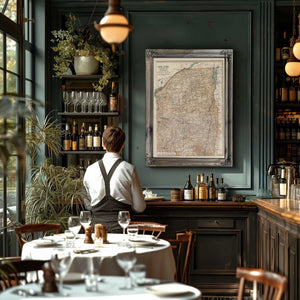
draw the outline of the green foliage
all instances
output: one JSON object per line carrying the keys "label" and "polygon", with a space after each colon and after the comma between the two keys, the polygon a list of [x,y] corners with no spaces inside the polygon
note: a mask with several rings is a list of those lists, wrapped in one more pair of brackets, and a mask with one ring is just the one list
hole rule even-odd
{"label": "green foliage", "polygon": [[71,167],[66,168],[59,166],[54,166],[47,161],[41,166],[35,168],[32,176],[31,183],[26,190],[26,206],[27,212],[26,221],[30,223],[61,223],[63,229],[67,228],[67,219],[74,213],[78,214],[81,205],[79,204],[86,194],[82,181],[78,177],[78,169]]}
{"label": "green foliage", "polygon": [[118,55],[121,53],[112,53],[110,46],[101,39],[100,34],[93,35],[88,25],[82,27],[78,19],[71,13],[70,13],[66,22],[66,30],[55,30],[51,32],[54,38],[50,41],[55,45],[51,48],[56,54],[54,57],[54,62],[53,69],[56,77],[60,77],[67,72],[69,68],[73,68],[74,57],[83,55],[86,56],[95,56],[95,59],[100,62],[102,69],[102,75],[98,83],[94,83],[94,88],[99,91],[103,90],[115,73],[114,71],[118,65]]}

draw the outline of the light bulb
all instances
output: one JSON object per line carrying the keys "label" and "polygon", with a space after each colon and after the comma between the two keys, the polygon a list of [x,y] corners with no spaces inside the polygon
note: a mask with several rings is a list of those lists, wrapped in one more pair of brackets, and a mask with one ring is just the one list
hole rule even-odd
{"label": "light bulb", "polygon": [[300,62],[296,61],[288,61],[285,66],[285,71],[287,74],[288,75],[292,77],[299,76],[300,74]]}

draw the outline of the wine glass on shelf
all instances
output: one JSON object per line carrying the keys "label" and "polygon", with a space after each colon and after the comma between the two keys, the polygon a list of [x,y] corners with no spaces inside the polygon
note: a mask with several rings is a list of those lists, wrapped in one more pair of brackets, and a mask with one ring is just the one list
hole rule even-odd
{"label": "wine glass on shelf", "polygon": [[103,110],[103,109],[102,107],[107,105],[107,99],[106,95],[102,92],[99,92],[100,96],[100,112],[104,111]]}
{"label": "wine glass on shelf", "polygon": [[84,231],[86,227],[90,225],[92,217],[91,219],[91,212],[89,211],[81,211],[80,214],[80,222],[84,229]]}
{"label": "wine glass on shelf", "polygon": [[64,112],[68,112],[68,106],[70,103],[70,98],[69,91],[65,91],[64,89],[63,94],[64,110]]}
{"label": "wine glass on shelf", "polygon": [[73,232],[74,236],[76,237],[80,230],[81,226],[80,218],[77,216],[70,216],[68,219],[68,229]]}
{"label": "wine glass on shelf", "polygon": [[119,225],[123,228],[123,235],[125,238],[125,231],[130,222],[131,218],[130,220],[130,215],[129,211],[119,211],[118,214],[118,221]]}
{"label": "wine glass on shelf", "polygon": [[59,292],[65,296],[69,296],[63,292],[63,280],[70,268],[72,261],[71,253],[68,251],[58,251],[54,253],[53,253],[50,260],[51,266],[54,272],[58,275],[59,279]]}
{"label": "wine glass on shelf", "polygon": [[127,289],[132,289],[131,280],[130,282],[129,272],[136,262],[137,259],[135,249],[133,248],[127,248],[125,252],[120,252],[116,255],[116,259],[119,266],[124,270],[125,274],[125,282],[124,286],[121,286],[120,289],[124,289],[129,290]]}

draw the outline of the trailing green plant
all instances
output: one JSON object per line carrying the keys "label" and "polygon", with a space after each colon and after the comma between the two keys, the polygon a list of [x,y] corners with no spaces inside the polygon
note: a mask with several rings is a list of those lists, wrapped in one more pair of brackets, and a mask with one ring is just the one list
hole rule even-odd
{"label": "trailing green plant", "polygon": [[102,40],[99,34],[93,34],[89,25],[81,26],[80,20],[76,18],[74,14],[70,13],[66,22],[66,29],[55,30],[51,32],[53,36],[51,42],[55,45],[51,48],[55,52],[53,69],[55,76],[60,77],[66,73],[69,69],[74,70],[73,64],[75,56],[94,56],[100,63],[102,70],[102,75],[98,82],[93,84],[95,89],[101,92],[109,82],[111,78],[115,75],[115,70],[118,65],[118,60],[119,52],[113,53],[109,45]]}

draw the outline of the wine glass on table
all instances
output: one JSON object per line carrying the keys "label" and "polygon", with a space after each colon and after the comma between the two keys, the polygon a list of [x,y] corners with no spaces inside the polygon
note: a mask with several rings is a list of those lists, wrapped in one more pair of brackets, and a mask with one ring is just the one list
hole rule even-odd
{"label": "wine glass on table", "polygon": [[80,218],[77,216],[70,216],[68,219],[68,228],[74,235],[75,237],[75,239],[80,230],[81,226]]}
{"label": "wine glass on table", "polygon": [[123,228],[123,241],[125,238],[125,231],[129,224],[131,219],[130,220],[130,215],[129,211],[119,211],[118,214],[118,221],[119,225]]}
{"label": "wine glass on table", "polygon": [[59,290],[62,295],[67,296],[69,295],[63,292],[63,280],[70,268],[72,261],[71,253],[68,251],[58,251],[52,254],[50,263],[53,270],[58,276],[59,278]]}
{"label": "wine glass on table", "polygon": [[84,229],[84,231],[86,227],[90,225],[92,217],[91,216],[91,212],[89,211],[81,211],[80,214],[80,222]]}
{"label": "wine glass on table", "polygon": [[127,248],[125,252],[121,252],[116,255],[116,259],[119,266],[124,270],[125,274],[125,285],[120,287],[120,289],[124,289],[129,290],[127,289],[132,289],[131,280],[130,282],[129,272],[136,262],[137,259],[135,249],[133,248]]}

